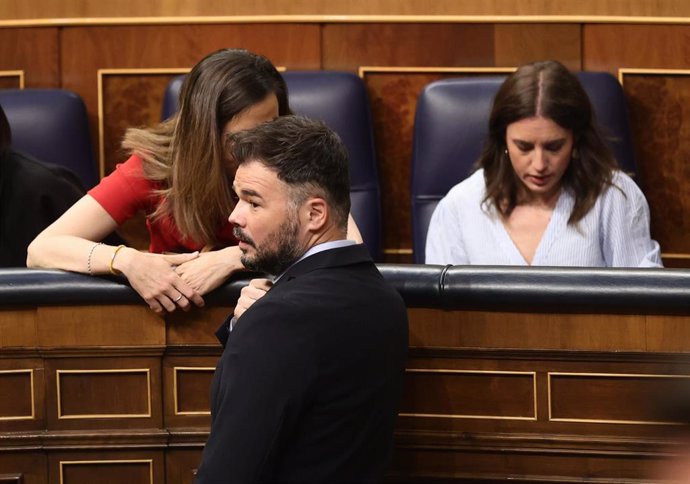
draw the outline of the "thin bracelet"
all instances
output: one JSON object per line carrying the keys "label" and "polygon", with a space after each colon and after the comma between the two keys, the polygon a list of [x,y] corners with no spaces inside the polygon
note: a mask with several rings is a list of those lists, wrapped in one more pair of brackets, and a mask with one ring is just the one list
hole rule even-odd
{"label": "thin bracelet", "polygon": [[96,242],[98,243],[94,243],[94,244],[90,250],[87,259],[87,269],[89,276],[93,276],[92,268],[91,264],[92,256],[94,251],[99,245],[103,245],[103,242]]}
{"label": "thin bracelet", "polygon": [[110,261],[109,266],[110,273],[114,275],[118,275],[122,274],[122,272],[114,268],[113,265],[115,258],[119,251],[125,247],[127,246],[123,245],[120,245],[115,248],[115,249]]}

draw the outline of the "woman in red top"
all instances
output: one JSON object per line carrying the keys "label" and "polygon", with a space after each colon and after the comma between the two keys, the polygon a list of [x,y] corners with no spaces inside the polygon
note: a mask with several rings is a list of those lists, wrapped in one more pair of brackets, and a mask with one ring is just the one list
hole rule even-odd
{"label": "woman in red top", "polygon": [[[208,55],[194,67],[183,83],[178,114],[152,128],[128,130],[122,146],[133,155],[37,237],[28,248],[27,266],[62,269],[90,274],[123,273],[131,285],[157,313],[204,304],[202,296],[220,285],[235,271],[243,269],[238,248],[227,219],[234,205],[231,188],[234,169],[223,155],[223,140],[230,134],[290,113],[284,79],[267,58],[240,49],[224,49]],[[114,247],[99,242],[141,209],[146,213],[150,240],[149,253],[123,246]],[[352,236],[361,238],[351,220]]]}

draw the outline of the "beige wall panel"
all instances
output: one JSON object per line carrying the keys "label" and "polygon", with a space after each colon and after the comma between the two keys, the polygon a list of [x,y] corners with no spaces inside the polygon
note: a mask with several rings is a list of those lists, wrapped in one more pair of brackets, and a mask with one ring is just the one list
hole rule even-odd
{"label": "beige wall panel", "polygon": [[145,3],[132,0],[116,0],[109,2],[86,2],[78,0],[64,0],[57,2],[50,0],[36,0],[29,2],[18,0],[4,0],[0,5],[0,19],[111,17],[153,16],[165,16],[270,15],[624,15],[647,16],[690,16],[690,5],[682,0],[651,1],[647,0],[584,0],[576,2],[568,0],[464,0],[460,2],[453,0],[438,0],[431,2],[396,0],[337,0],[325,2],[321,0],[279,1],[261,0],[250,2],[239,0],[190,0],[186,1],[166,0],[153,0]]}
{"label": "beige wall panel", "polygon": [[551,59],[559,60],[572,70],[581,70],[581,26],[577,24],[497,24],[495,28],[495,62],[497,66],[519,66],[523,64],[540,60]]}
{"label": "beige wall panel", "polygon": [[[58,28],[38,28],[0,29],[0,70],[23,70],[25,75],[25,87],[60,88]],[[0,13],[0,19],[4,18]]]}

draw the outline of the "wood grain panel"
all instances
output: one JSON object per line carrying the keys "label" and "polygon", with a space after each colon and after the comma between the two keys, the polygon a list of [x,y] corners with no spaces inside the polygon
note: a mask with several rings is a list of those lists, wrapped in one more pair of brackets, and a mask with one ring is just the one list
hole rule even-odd
{"label": "wood grain panel", "polygon": [[518,66],[535,61],[549,59],[559,60],[572,70],[580,70],[582,65],[581,58],[581,26],[576,24],[500,24],[495,26],[495,64],[501,66]]}
{"label": "wood grain panel", "polygon": [[149,429],[162,427],[162,380],[160,359],[151,357],[136,357],[124,358],[111,356],[107,358],[58,358],[46,360],[48,428],[52,430],[121,429]]}
{"label": "wood grain panel", "polygon": [[690,25],[602,25],[584,24],[583,29],[583,70],[607,71],[616,76],[619,68],[687,68],[690,56],[690,44],[686,41],[690,35]]}
{"label": "wood grain panel", "polygon": [[0,313],[0,348],[22,347],[26,348],[31,347],[36,347],[38,338],[36,327],[36,309],[14,309],[4,308]]}
{"label": "wood grain panel", "polygon": [[189,346],[190,344],[199,345],[209,345],[215,347],[220,355],[222,348],[215,334],[220,325],[226,320],[229,315],[233,314],[234,306],[213,306],[209,305],[203,308],[196,308],[187,313],[179,311],[172,313],[167,316],[168,323],[166,326],[166,338],[168,346],[178,346],[176,345]]}
{"label": "wood grain panel", "polygon": [[0,475],[15,476],[21,476],[21,480],[16,484],[48,484],[48,479],[47,459],[44,453],[33,451],[28,451],[20,452],[8,450],[3,450],[0,454]]}
{"label": "wood grain panel", "polygon": [[496,348],[562,349],[604,351],[644,351],[646,347],[646,330],[645,317],[636,315],[556,314],[542,314],[428,310],[420,309],[408,309],[410,321],[410,346],[415,347]]}
{"label": "wood grain panel", "polygon": [[207,428],[210,424],[210,393],[211,383],[218,360],[218,356],[200,356],[197,351],[197,356],[173,357],[165,357],[164,362],[164,409],[165,425],[170,428],[178,428],[188,427]]}
{"label": "wood grain panel", "polygon": [[165,466],[163,452],[144,449],[119,451],[113,450],[83,451],[68,452],[64,451],[50,453],[48,463],[51,483],[70,484],[124,484],[163,484],[165,480]]}
{"label": "wood grain panel", "polygon": [[16,74],[5,74],[10,71],[6,71],[4,72],[0,72],[0,89],[17,89],[21,88],[21,77]]}
{"label": "wood grain panel", "polygon": [[59,37],[57,28],[44,27],[37,28],[0,29],[0,70],[23,70],[25,74],[25,87],[57,88],[61,86],[59,52]]}
{"label": "wood grain panel", "polygon": [[215,366],[200,368],[189,367],[173,368],[176,384],[175,389],[176,400],[177,404],[175,409],[177,414],[210,414],[209,395],[212,379],[214,374]]}
{"label": "wood grain panel", "polygon": [[323,25],[323,69],[342,70],[354,72],[361,66],[488,66],[493,65],[493,25],[453,24],[378,24],[350,24],[346,25],[330,24]]}
{"label": "wood grain panel", "polygon": [[37,358],[6,358],[0,358],[0,432],[25,432],[38,431],[45,428],[46,423],[45,414],[45,383],[43,361]]}
{"label": "wood grain panel", "polygon": [[165,0],[153,0],[146,2],[123,0],[116,2],[85,2],[77,0],[63,0],[59,2],[48,0],[39,0],[29,3],[18,0],[4,0],[0,5],[0,19],[119,17],[151,16],[155,17],[176,16],[281,15],[506,15],[585,15],[690,16],[690,6],[682,0],[668,0],[653,2],[646,0],[630,0],[623,2],[616,0],[583,0],[576,2],[565,0],[492,1],[474,0],[437,0],[433,2],[407,2],[396,0],[334,0],[326,2],[318,0],[303,0],[299,2],[260,0],[253,2],[245,2],[241,0],[188,0],[184,2]]}
{"label": "wood grain panel", "polygon": [[99,482],[99,484],[119,484],[123,483],[138,484],[151,484],[153,475],[152,462],[139,460],[109,461],[106,460],[98,462],[61,462],[61,483],[68,484],[91,484],[95,482]]}
{"label": "wood grain panel", "polygon": [[550,394],[549,420],[578,422],[585,421],[597,423],[650,424],[667,422],[658,416],[659,395],[673,396],[683,383],[689,383],[687,378],[664,375],[568,374],[550,374],[549,382]]}
{"label": "wood grain panel", "polygon": [[201,460],[202,449],[188,450],[181,450],[175,449],[166,453],[166,484],[192,484],[194,479],[195,472]]}
{"label": "wood grain panel", "polygon": [[0,396],[0,421],[20,419],[31,419],[35,417],[33,373],[31,369],[20,370],[0,370]]}
{"label": "wood grain panel", "polygon": [[[638,484],[654,482],[655,470],[664,457],[660,455],[642,455],[632,452],[619,452],[614,455],[590,452],[567,454],[560,452],[505,448],[483,449],[471,448],[461,450],[450,447],[424,447],[411,445],[397,448],[394,454],[392,467],[389,473],[392,482],[422,483],[433,482],[445,483],[454,482],[476,483],[487,482],[557,483],[572,482],[598,482],[604,484]],[[573,478],[566,476],[581,476]]]}
{"label": "wood grain panel", "polygon": [[536,420],[535,384],[535,374],[464,370],[408,369],[405,376],[404,396],[400,408],[400,415],[407,417],[434,418],[477,418],[531,420]]}
{"label": "wood grain panel", "polygon": [[150,373],[148,369],[138,369],[122,370],[104,369],[102,370],[57,370],[58,410],[58,418],[123,418],[140,417],[149,418],[151,414],[151,398]]}
{"label": "wood grain panel", "polygon": [[[154,313],[142,302],[141,306],[108,305],[82,306],[40,307],[37,311],[39,345],[43,347],[52,347],[61,346],[72,347],[105,346],[141,346],[145,345],[160,346],[165,345],[165,320]],[[98,324],[92,323],[98,320]]]}
{"label": "wood grain panel", "polygon": [[690,167],[686,162],[690,154],[690,124],[685,121],[690,114],[690,70],[687,75],[653,74],[625,74],[623,78],[625,92],[629,100],[630,116],[636,148],[639,158],[639,172],[650,207],[652,236],[660,243],[663,252],[690,254],[690,222],[686,215],[690,210]]}

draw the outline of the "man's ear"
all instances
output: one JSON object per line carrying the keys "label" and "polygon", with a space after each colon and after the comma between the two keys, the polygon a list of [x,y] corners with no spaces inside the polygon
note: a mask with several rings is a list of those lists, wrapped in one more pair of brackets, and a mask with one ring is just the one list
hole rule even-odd
{"label": "man's ear", "polygon": [[323,229],[329,218],[329,209],[328,205],[324,199],[319,197],[312,197],[305,202],[303,206],[303,211],[305,219],[305,225],[308,230],[312,232],[317,232]]}

